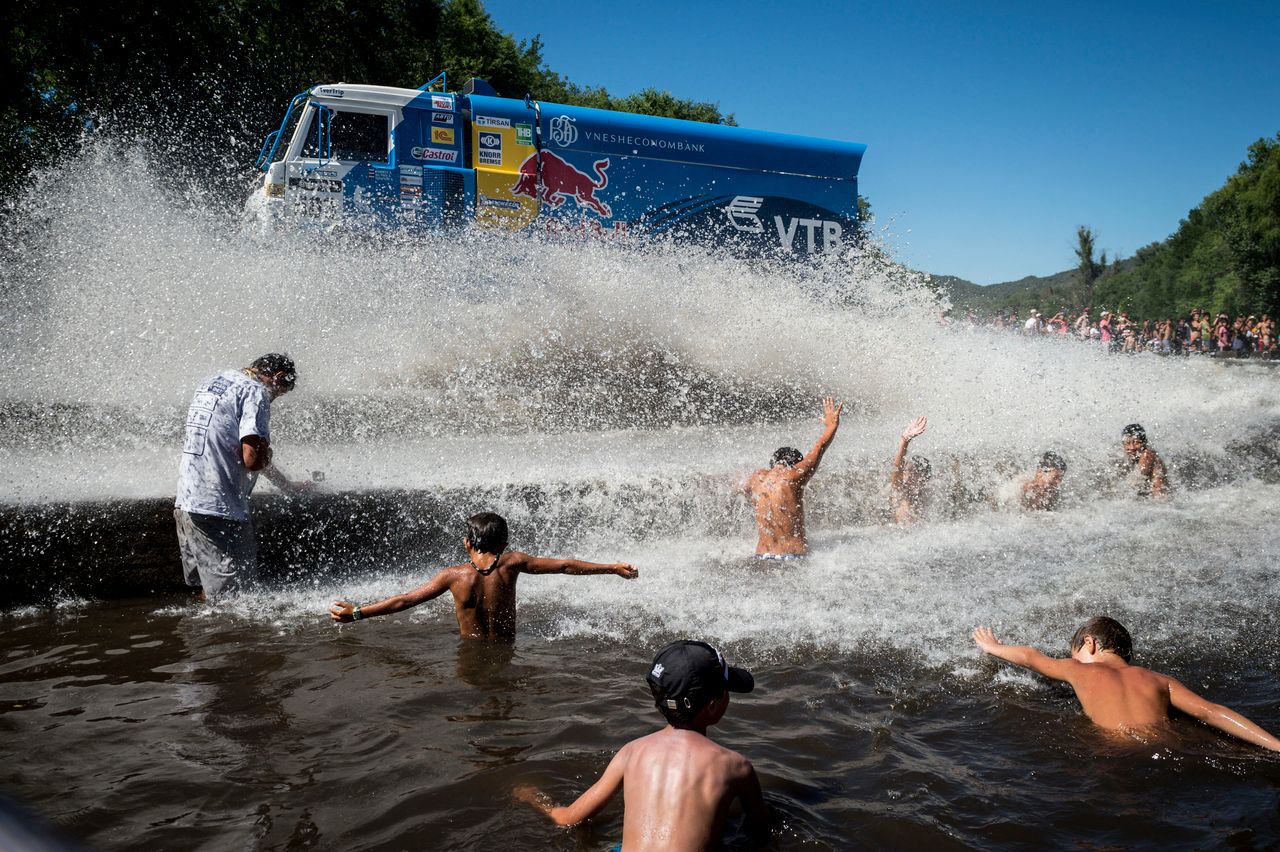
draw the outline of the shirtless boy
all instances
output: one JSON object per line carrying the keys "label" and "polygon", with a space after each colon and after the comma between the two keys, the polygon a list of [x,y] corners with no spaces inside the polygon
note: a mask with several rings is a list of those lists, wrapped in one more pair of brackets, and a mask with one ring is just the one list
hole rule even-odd
{"label": "shirtless boy", "polygon": [[1139,496],[1166,496],[1170,490],[1165,464],[1149,445],[1144,428],[1139,424],[1135,423],[1127,426],[1122,430],[1122,446],[1126,458],[1131,464]]}
{"label": "shirtless boy", "polygon": [[463,544],[469,558],[468,562],[442,569],[428,582],[412,590],[366,606],[355,605],[347,601],[337,601],[330,609],[331,619],[343,623],[399,612],[433,599],[448,591],[453,595],[460,636],[466,639],[514,641],[516,626],[516,584],[520,574],[560,574],[579,575],[612,574],[628,579],[637,578],[638,570],[625,563],[601,564],[577,560],[535,557],[518,551],[507,551],[508,531],[506,520],[494,513],[485,512],[469,517]]}
{"label": "shirtless boy", "polygon": [[927,426],[927,418],[922,416],[915,419],[902,433],[892,466],[890,480],[890,500],[894,522],[902,524],[909,523],[918,519],[924,503],[925,488],[931,476],[931,467],[927,458],[918,455],[909,465],[905,463],[910,441],[924,433]]}
{"label": "shirtless boy", "polygon": [[1036,469],[1031,476],[1022,486],[1020,494],[1021,503],[1024,508],[1034,510],[1051,511],[1056,507],[1060,498],[1061,483],[1066,470],[1066,463],[1056,452],[1047,451],[1043,455]]}
{"label": "shirtless boy", "polygon": [[560,826],[576,825],[600,812],[620,789],[624,792],[624,818],[621,848],[627,852],[679,852],[719,848],[729,809],[735,799],[741,800],[749,833],[764,833],[766,812],[760,785],[751,763],[742,756],[711,741],[705,731],[721,719],[729,706],[729,692],[749,693],[755,685],[751,673],[728,665],[720,651],[707,643],[687,640],[666,645],[654,658],[647,680],[657,706],[669,723],[664,729],[626,744],[612,759],[600,779],[571,805],[558,808],[533,786],[523,785],[513,791],[517,798],[534,806]]}
{"label": "shirtless boy", "polygon": [[1071,639],[1071,659],[1051,658],[1030,647],[1006,645],[998,641],[989,627],[977,627],[973,634],[974,641],[985,652],[1053,679],[1067,682],[1072,686],[1085,714],[1100,728],[1117,731],[1147,728],[1167,721],[1172,707],[1233,736],[1268,749],[1280,751],[1280,741],[1243,716],[1226,707],[1205,700],[1171,677],[1131,664],[1132,640],[1127,630],[1112,618],[1095,617],[1080,627]]}
{"label": "shirtless boy", "polygon": [[818,465],[837,432],[843,405],[836,405],[831,396],[823,399],[823,417],[824,430],[807,455],[792,447],[782,447],[774,452],[770,466],[756,471],[743,483],[742,489],[751,499],[759,532],[755,554],[757,559],[774,560],[796,559],[806,555],[808,550],[804,513],[804,488],[817,470]]}

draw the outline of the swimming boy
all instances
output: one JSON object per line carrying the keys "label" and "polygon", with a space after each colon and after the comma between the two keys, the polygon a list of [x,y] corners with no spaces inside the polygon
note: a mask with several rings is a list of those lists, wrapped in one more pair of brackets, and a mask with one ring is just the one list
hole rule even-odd
{"label": "swimming boy", "polygon": [[752,502],[759,533],[755,554],[757,559],[782,560],[801,558],[808,551],[803,502],[805,486],[816,472],[818,465],[838,430],[843,404],[836,405],[831,396],[823,399],[823,418],[824,430],[807,455],[792,447],[781,447],[774,452],[770,466],[754,471],[743,484],[741,490],[747,493]]}
{"label": "swimming boy", "polygon": [[740,754],[711,742],[705,731],[721,719],[729,706],[729,692],[746,693],[754,689],[754,677],[744,669],[729,666],[718,649],[704,642],[685,640],[666,645],[654,658],[647,680],[657,706],[669,724],[662,730],[630,742],[617,752],[598,781],[569,806],[557,807],[533,786],[523,785],[514,790],[516,797],[530,804],[561,826],[575,825],[599,813],[621,788],[624,800],[622,849],[628,852],[677,852],[719,848],[729,810],[735,799],[742,803],[747,831],[759,834],[765,827],[766,810],[758,778],[750,762]]}
{"label": "swimming boy", "polygon": [[1168,494],[1169,484],[1165,464],[1149,445],[1144,428],[1140,424],[1134,423],[1125,427],[1122,431],[1122,446],[1126,459],[1130,462],[1138,496],[1164,496]]}
{"label": "swimming boy", "polygon": [[918,519],[925,500],[925,488],[931,476],[931,467],[927,458],[920,456],[913,459],[910,465],[905,464],[910,441],[924,433],[927,426],[927,418],[922,416],[917,418],[903,430],[892,466],[890,480],[890,501],[894,521],[898,523],[909,523]]}
{"label": "swimming boy", "polygon": [[1055,452],[1046,450],[1030,478],[1022,485],[1020,496],[1022,506],[1027,509],[1050,511],[1056,507],[1060,498],[1060,486],[1066,470],[1066,462]]}
{"label": "swimming boy", "polygon": [[438,597],[447,591],[453,595],[460,636],[467,639],[514,640],[516,625],[516,584],[520,574],[560,574],[579,575],[612,574],[628,579],[637,578],[638,570],[625,563],[604,564],[568,559],[534,557],[518,551],[507,551],[508,529],[505,519],[495,513],[483,512],[469,518],[463,544],[469,558],[468,562],[442,569],[428,582],[412,590],[366,606],[354,605],[347,601],[337,601],[330,609],[331,619],[343,623],[399,612]]}
{"label": "swimming boy", "polygon": [[1053,679],[1071,684],[1086,715],[1098,726],[1110,730],[1141,729],[1167,721],[1172,707],[1233,736],[1271,750],[1280,750],[1280,741],[1243,716],[1228,708],[1205,700],[1171,677],[1131,664],[1132,640],[1127,630],[1115,620],[1105,616],[1093,618],[1080,627],[1071,639],[1071,659],[1051,658],[1030,647],[1006,645],[998,641],[989,627],[977,627],[973,634],[974,641],[985,652]]}

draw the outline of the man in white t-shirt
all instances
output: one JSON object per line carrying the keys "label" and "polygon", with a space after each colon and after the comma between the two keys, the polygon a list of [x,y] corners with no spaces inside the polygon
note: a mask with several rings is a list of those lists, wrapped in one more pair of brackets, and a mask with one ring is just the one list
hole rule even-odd
{"label": "man in white t-shirt", "polygon": [[311,483],[290,481],[280,469],[272,465],[269,425],[271,401],[293,389],[297,378],[293,361],[286,355],[272,353],[261,357],[242,370],[226,370],[200,383],[188,411],[184,446],[180,464],[174,513],[186,583],[203,589],[205,597],[212,599],[251,587],[257,580],[257,545],[249,510],[249,497],[260,472],[283,491],[305,490]]}

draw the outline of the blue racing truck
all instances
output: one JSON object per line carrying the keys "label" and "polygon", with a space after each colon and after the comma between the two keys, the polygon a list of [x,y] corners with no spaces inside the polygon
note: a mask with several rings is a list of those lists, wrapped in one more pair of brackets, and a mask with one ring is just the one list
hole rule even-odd
{"label": "blue racing truck", "polygon": [[682,120],[498,97],[486,82],[473,78],[458,94],[432,90],[446,78],[442,75],[419,89],[343,84],[315,86],[294,97],[279,128],[265,139],[257,164],[265,173],[262,191],[252,206],[271,220],[297,217],[320,221],[363,220],[373,224],[444,229],[471,223],[481,227],[609,234],[662,234],[722,246],[809,254],[833,252],[851,240],[858,227],[858,172],[865,145]]}

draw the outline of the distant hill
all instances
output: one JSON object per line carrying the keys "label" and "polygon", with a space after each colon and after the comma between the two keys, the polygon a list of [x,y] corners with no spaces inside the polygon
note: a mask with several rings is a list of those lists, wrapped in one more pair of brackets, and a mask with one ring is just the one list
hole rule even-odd
{"label": "distant hill", "polygon": [[[1084,295],[1077,270],[1070,269],[1048,276],[1027,276],[1021,279],[989,285],[979,285],[956,276],[927,274],[929,286],[950,299],[954,311],[972,310],[983,315],[993,314],[997,310],[1009,311],[1014,310],[1023,315],[1032,308],[1051,315],[1060,310],[1077,311],[1084,306]],[[1109,266],[1104,278],[1128,269],[1134,263],[1131,258]]]}

